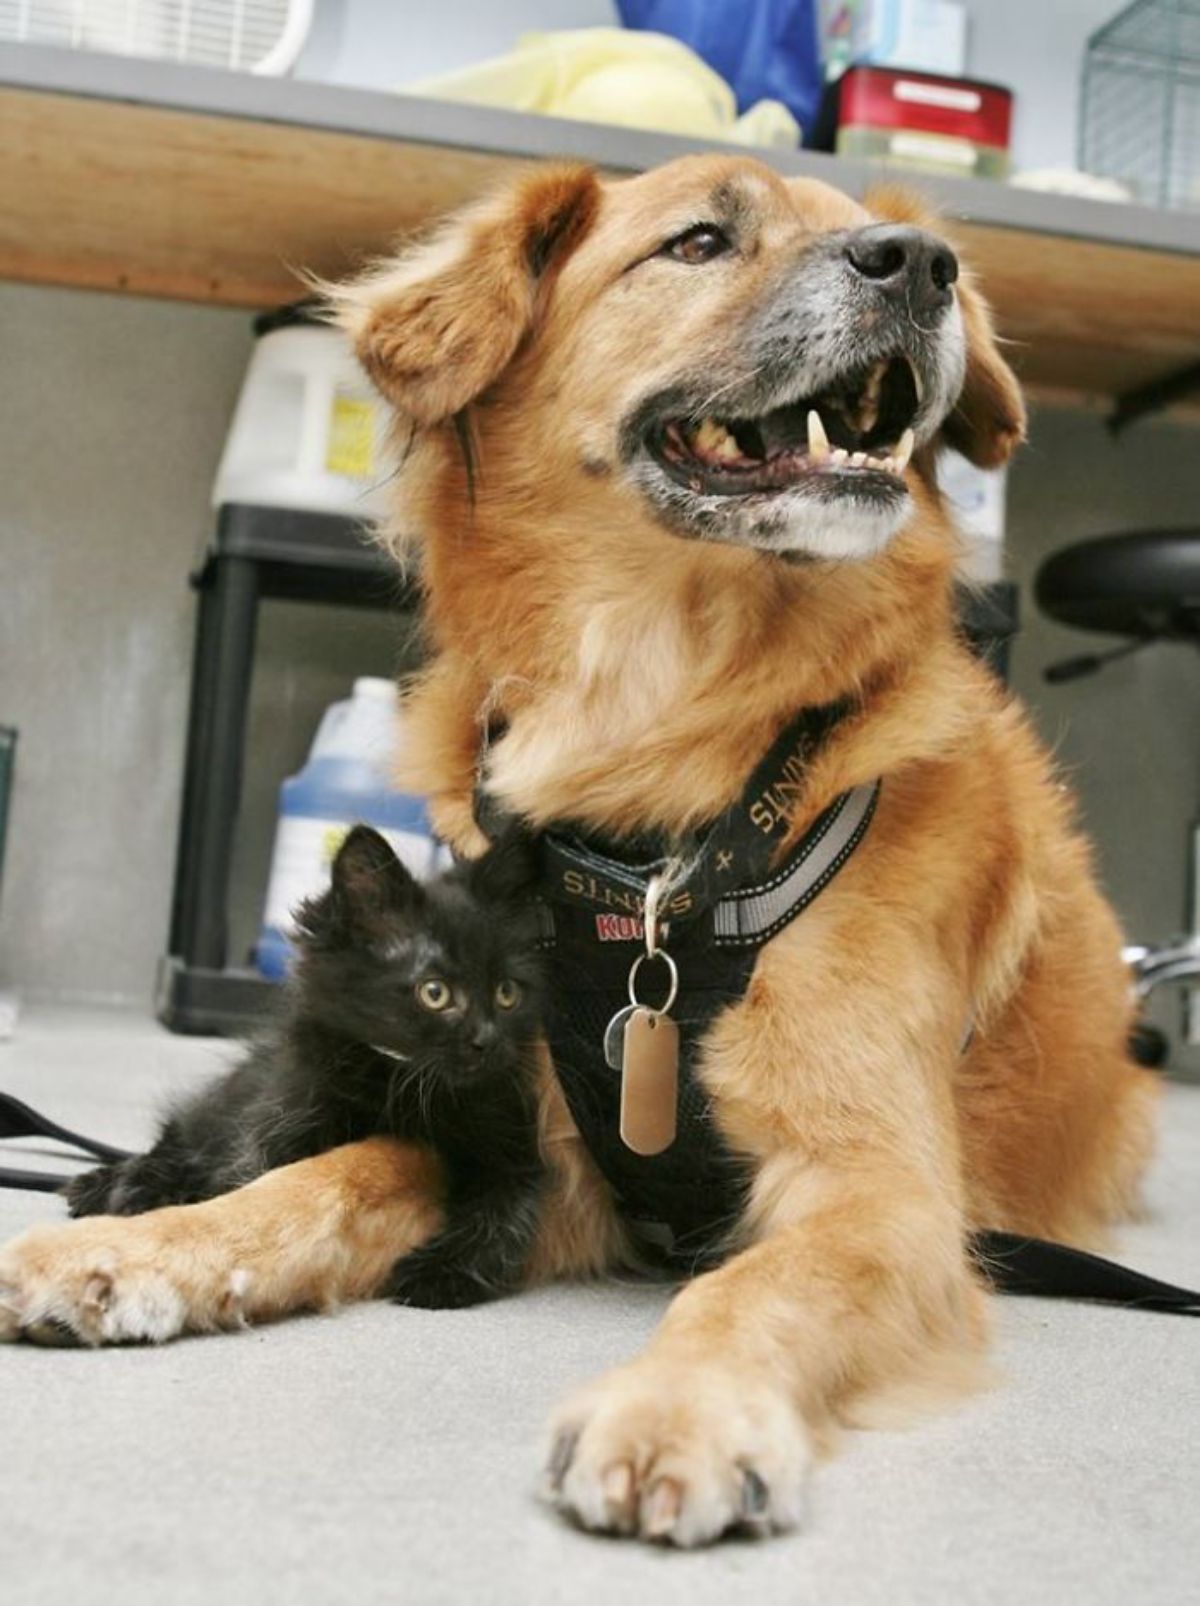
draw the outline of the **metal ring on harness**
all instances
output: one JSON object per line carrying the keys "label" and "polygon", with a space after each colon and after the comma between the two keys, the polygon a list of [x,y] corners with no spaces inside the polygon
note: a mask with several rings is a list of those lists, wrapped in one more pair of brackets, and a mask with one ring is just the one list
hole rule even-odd
{"label": "metal ring on harness", "polygon": [[[630,1002],[635,1007],[644,1007],[652,1010],[657,1014],[664,1014],[669,1012],[677,997],[679,980],[677,966],[668,952],[657,948],[653,953],[649,952],[639,955],[632,965],[628,980],[628,987]],[[636,995],[636,981],[640,968],[647,960],[652,958],[661,960],[667,965],[670,976],[670,984],[667,998],[662,1005],[641,1005]]]}

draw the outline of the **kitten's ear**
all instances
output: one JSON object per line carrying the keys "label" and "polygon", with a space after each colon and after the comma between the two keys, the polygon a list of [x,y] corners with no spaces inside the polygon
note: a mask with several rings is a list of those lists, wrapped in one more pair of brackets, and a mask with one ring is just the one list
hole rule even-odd
{"label": "kitten's ear", "polygon": [[484,900],[515,901],[533,894],[538,872],[538,857],[534,841],[523,823],[516,822],[505,827],[487,853],[470,864],[468,873],[471,890]]}
{"label": "kitten's ear", "polygon": [[365,825],[356,825],[346,836],[333,862],[330,890],[319,900],[311,900],[301,909],[300,928],[314,936],[335,934],[369,937],[380,933],[395,915],[416,912],[424,903],[424,892],[381,834]]}

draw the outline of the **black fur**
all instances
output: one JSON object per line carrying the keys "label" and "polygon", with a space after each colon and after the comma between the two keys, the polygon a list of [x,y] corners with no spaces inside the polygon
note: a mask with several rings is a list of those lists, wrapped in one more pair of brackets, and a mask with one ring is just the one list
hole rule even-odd
{"label": "black fur", "polygon": [[[383,1292],[404,1303],[435,1307],[475,1304],[520,1284],[536,1227],[544,1177],[536,1136],[534,1074],[541,982],[535,911],[527,893],[534,871],[526,845],[512,834],[476,864],[455,867],[424,886],[414,881],[379,833],[360,825],[349,833],[335,861],[330,890],[301,908],[298,969],[280,1023],[237,1068],[171,1113],[150,1152],[91,1171],[72,1183],[67,1194],[72,1215],[137,1214],[160,1206],[197,1202],[237,1188],[273,1168],[377,1133],[426,1144],[441,1157],[446,1183],[446,1223],[435,1239],[398,1262]],[[436,1012],[420,1002],[420,988],[432,982],[450,990],[454,1007]],[[505,1010],[496,995],[502,984],[520,989],[517,1004]]]}

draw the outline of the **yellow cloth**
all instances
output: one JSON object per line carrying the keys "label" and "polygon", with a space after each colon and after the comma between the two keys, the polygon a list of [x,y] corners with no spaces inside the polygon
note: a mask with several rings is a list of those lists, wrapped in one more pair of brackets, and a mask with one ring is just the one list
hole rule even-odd
{"label": "yellow cloth", "polygon": [[404,92],[599,123],[608,123],[746,144],[795,148],[801,131],[790,111],[777,101],[763,99],[738,118],[732,89],[686,45],[666,35],[615,28],[598,28],[524,35],[510,54],[403,87]]}

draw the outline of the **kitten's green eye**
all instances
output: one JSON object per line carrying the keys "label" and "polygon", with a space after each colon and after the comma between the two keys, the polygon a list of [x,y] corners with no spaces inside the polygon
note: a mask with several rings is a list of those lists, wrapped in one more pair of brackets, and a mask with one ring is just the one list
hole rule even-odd
{"label": "kitten's green eye", "polygon": [[499,1008],[503,1010],[513,1010],[520,1001],[522,994],[521,987],[517,982],[507,978],[499,983],[495,991],[495,1000]]}
{"label": "kitten's green eye", "polygon": [[418,1001],[424,1007],[432,1012],[443,1012],[449,1008],[452,1002],[451,988],[442,980],[434,978],[422,982],[416,989]]}

